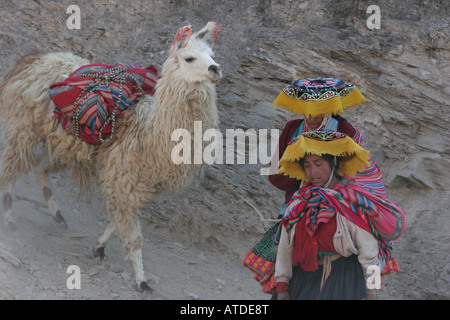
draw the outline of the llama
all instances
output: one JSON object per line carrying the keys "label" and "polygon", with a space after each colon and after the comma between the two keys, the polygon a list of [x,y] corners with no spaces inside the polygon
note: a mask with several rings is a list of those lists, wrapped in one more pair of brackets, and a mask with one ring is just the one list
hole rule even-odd
{"label": "llama", "polygon": [[59,210],[51,191],[48,175],[69,168],[82,193],[89,193],[93,181],[97,182],[105,199],[110,222],[102,236],[98,240],[93,250],[94,257],[104,258],[104,249],[110,237],[116,233],[126,252],[126,258],[132,262],[138,288],[143,291],[152,291],[145,278],[142,260],[142,248],[143,240],[139,218],[139,210],[144,202],[149,201],[162,192],[174,192],[189,185],[200,169],[200,165],[188,164],[174,164],[171,160],[171,152],[176,142],[170,140],[174,129],[184,128],[193,132],[195,121],[202,121],[203,130],[218,127],[215,84],[222,76],[220,65],[214,61],[212,47],[218,29],[214,22],[209,22],[204,28],[192,35],[190,27],[181,28],[176,36],[172,52],[161,68],[161,79],[157,82],[155,96],[144,95],[130,112],[121,118],[117,118],[114,139],[99,145],[89,144],[66,132],[59,123],[53,113],[54,105],[48,94],[48,89],[51,84],[64,80],[73,71],[91,62],[70,53],[45,53],[33,51],[23,57],[6,76],[0,85],[0,101],[1,123],[5,140],[0,177],[4,222],[9,229],[17,229],[12,212],[12,192],[16,181],[23,174],[33,170],[53,218],[61,225],[65,225],[65,220]]}

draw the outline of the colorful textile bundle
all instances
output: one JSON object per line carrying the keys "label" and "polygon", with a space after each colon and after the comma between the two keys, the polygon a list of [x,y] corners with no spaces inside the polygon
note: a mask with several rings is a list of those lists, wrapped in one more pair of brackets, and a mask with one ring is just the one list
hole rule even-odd
{"label": "colorful textile bundle", "polygon": [[[370,165],[366,167],[363,171],[358,172],[354,178],[355,182],[360,184],[369,191],[380,197],[384,199],[388,198],[386,190],[384,184],[381,171],[379,167],[372,158],[370,155],[368,160]],[[366,149],[362,136],[362,134],[357,130],[355,136],[351,137],[352,139],[365,149]]]}
{"label": "colorful textile bundle", "polygon": [[154,95],[157,81],[160,77],[159,71],[153,65],[145,69],[137,65],[122,60],[113,65],[101,64],[94,64],[82,66],[74,72],[64,81],[50,85],[49,94],[55,105],[54,113],[65,130],[69,133],[74,134],[90,144],[99,144],[111,139],[114,132],[115,118],[123,117],[124,113],[134,106],[143,94]]}
{"label": "colorful textile bundle", "polygon": [[383,274],[386,274],[398,271],[398,266],[395,260],[390,256],[394,246],[391,241],[386,240],[386,238],[394,240],[399,238],[402,234],[404,230],[404,214],[391,202],[377,197],[359,186],[346,176],[342,179],[340,184],[334,189],[327,189],[319,187],[314,187],[309,183],[294,194],[292,200],[302,200],[287,213],[281,222],[288,232],[300,219],[307,216],[307,232],[312,235],[317,228],[319,223],[325,223],[334,215],[338,213],[354,223],[359,227],[369,232],[377,239],[379,246],[379,257],[380,261],[384,267]]}
{"label": "colorful textile bundle", "polygon": [[[405,226],[405,219],[404,214],[395,204],[388,200],[377,196],[363,188],[348,177],[344,177],[341,182],[334,190],[342,194],[342,201],[347,204],[352,204],[352,210],[358,212],[358,215],[362,217],[365,223],[370,222],[371,228],[376,229],[379,236],[385,239],[394,240],[398,239],[403,233]],[[367,215],[367,219],[363,217]],[[372,233],[376,232],[373,229]]]}
{"label": "colorful textile bundle", "polygon": [[303,114],[306,118],[311,117],[328,114],[337,114],[341,113],[346,109],[363,103],[366,99],[354,85],[337,78],[304,78],[296,81],[284,88],[273,103],[274,106],[283,108],[297,114]]}
{"label": "colorful textile bundle", "polygon": [[274,271],[276,259],[276,250],[274,246],[274,238],[277,234],[280,222],[277,222],[268,229],[247,255],[243,262],[244,266],[253,272],[254,272],[254,279],[258,281],[262,286],[265,293],[272,293],[275,287]]}

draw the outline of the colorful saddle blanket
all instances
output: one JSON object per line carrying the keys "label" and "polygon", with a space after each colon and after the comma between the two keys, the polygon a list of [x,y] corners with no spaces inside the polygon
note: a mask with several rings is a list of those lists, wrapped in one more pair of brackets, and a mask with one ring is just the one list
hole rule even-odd
{"label": "colorful saddle blanket", "polygon": [[50,85],[49,94],[55,105],[54,113],[65,130],[69,133],[74,134],[83,140],[91,144],[99,144],[111,140],[114,133],[115,119],[121,117],[137,103],[143,94],[154,95],[156,83],[161,76],[157,68],[152,65],[148,68],[144,68],[126,61],[120,61],[113,65],[101,64],[94,64],[82,66],[71,74],[65,81]]}

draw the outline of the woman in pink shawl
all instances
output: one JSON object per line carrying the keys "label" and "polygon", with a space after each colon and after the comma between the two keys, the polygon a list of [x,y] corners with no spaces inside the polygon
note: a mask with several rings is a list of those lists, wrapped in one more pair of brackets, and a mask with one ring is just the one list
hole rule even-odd
{"label": "woman in pink shawl", "polygon": [[355,182],[351,177],[366,167],[369,159],[368,152],[343,133],[331,131],[314,131],[304,133],[287,147],[280,161],[280,173],[296,179],[308,181],[306,185],[300,188],[293,196],[287,207],[281,223],[281,230],[275,266],[276,291],[272,298],[281,299],[376,299],[376,288],[368,285],[367,271],[376,268],[384,274],[395,272],[397,268],[396,260],[391,258],[392,242],[385,239],[395,240],[399,238],[404,230],[404,214],[391,202],[368,191]]}

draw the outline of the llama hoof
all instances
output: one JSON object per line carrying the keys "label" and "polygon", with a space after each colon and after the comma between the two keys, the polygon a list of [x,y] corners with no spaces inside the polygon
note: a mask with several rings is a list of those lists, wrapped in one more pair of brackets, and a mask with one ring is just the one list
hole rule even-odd
{"label": "llama hoof", "polygon": [[106,256],[105,255],[105,251],[104,253],[105,247],[95,247],[97,248],[93,248],[93,257],[96,258],[100,259],[102,261],[104,260]]}
{"label": "llama hoof", "polygon": [[58,210],[55,215],[54,220],[61,226],[66,229],[68,228],[67,225],[67,224],[64,218],[60,212],[59,210]]}
{"label": "llama hoof", "polygon": [[139,288],[142,293],[153,293],[153,289],[148,285],[146,281],[142,281],[139,285]]}

